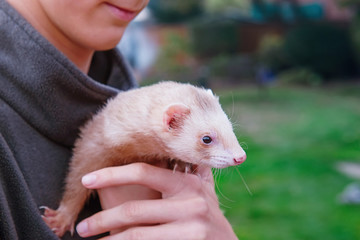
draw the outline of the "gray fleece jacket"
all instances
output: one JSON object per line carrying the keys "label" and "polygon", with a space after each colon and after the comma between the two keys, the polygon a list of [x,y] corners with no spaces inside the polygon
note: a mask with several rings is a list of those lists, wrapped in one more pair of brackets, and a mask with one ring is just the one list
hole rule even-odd
{"label": "gray fleece jacket", "polygon": [[[135,83],[126,64],[116,50],[96,53],[93,59],[89,76],[85,75],[52,45],[45,39],[4,0],[0,0],[0,240],[31,239],[29,240],[58,239],[42,221],[39,206],[48,206],[56,209],[61,198],[65,178],[73,144],[77,136],[79,127],[109,99],[121,90],[126,90],[135,87]],[[94,197],[84,209],[79,219],[86,217],[100,209],[98,200]],[[71,238],[67,233],[63,239],[81,239],[77,236]]]}

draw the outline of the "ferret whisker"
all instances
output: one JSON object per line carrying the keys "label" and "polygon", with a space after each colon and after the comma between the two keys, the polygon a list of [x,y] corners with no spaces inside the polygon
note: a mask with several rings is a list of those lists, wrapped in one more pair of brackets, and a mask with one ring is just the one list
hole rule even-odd
{"label": "ferret whisker", "polygon": [[245,180],[240,172],[240,171],[236,166],[235,168],[242,180],[242,181],[244,184],[247,190],[251,197],[252,195],[253,197],[253,194],[250,189]]}
{"label": "ferret whisker", "polygon": [[222,200],[218,199],[217,202],[218,200],[219,206],[220,206],[224,208],[231,209],[231,207],[227,205],[220,201]]}
{"label": "ferret whisker", "polygon": [[[185,180],[185,176],[179,179],[182,181],[177,181],[175,187],[174,185],[174,189],[178,189],[180,185],[181,186],[184,182]],[[175,174],[175,171],[172,172]],[[180,171],[180,172],[182,171],[178,170],[176,171]]]}
{"label": "ferret whisker", "polygon": [[214,155],[209,157],[210,159],[214,159],[227,160],[228,158],[224,156],[220,156]]}
{"label": "ferret whisker", "polygon": [[209,157],[212,158],[221,158],[226,159],[226,156],[217,155],[213,155]]}
{"label": "ferret whisker", "polygon": [[226,205],[219,200],[218,201],[219,205],[224,208],[231,209],[231,207],[227,205]]}
{"label": "ferret whisker", "polygon": [[214,181],[215,182],[217,182],[219,177],[220,177],[219,170],[220,169],[213,168],[212,171],[213,169],[212,173],[213,171]]}
{"label": "ferret whisker", "polygon": [[235,107],[234,97],[233,92],[231,92],[232,102],[232,111],[230,119],[232,119],[234,117]]}
{"label": "ferret whisker", "polygon": [[193,174],[198,170],[199,166],[198,164],[193,170],[192,168],[191,174]]}
{"label": "ferret whisker", "polygon": [[200,161],[194,169],[193,168],[191,172],[192,174],[196,173],[196,172],[201,166],[205,165],[204,161],[202,160],[200,160]]}
{"label": "ferret whisker", "polygon": [[248,149],[248,146],[246,142],[241,142],[239,143],[242,148],[244,149]]}
{"label": "ferret whisker", "polygon": [[[222,198],[231,202],[235,202],[231,200],[224,195],[220,189],[219,184],[218,185],[220,176],[219,171],[220,173],[221,169],[216,169],[216,170],[218,173],[218,177],[215,182],[215,179],[214,181],[215,187]],[[219,205],[225,208],[226,208],[230,209],[231,207],[227,205],[224,204],[221,200],[222,199],[218,199]]]}
{"label": "ferret whisker", "polygon": [[203,166],[207,166],[206,162],[208,161],[206,160],[201,159],[197,165],[196,163],[196,168],[193,169],[192,173],[194,173]]}
{"label": "ferret whisker", "polygon": [[[230,202],[235,202],[235,201],[226,196],[221,190],[219,186],[219,184],[217,188],[219,193],[219,194],[226,200]],[[219,169],[220,175],[219,173],[219,177],[221,177],[221,173],[223,169]],[[226,170],[228,170],[227,168]]]}

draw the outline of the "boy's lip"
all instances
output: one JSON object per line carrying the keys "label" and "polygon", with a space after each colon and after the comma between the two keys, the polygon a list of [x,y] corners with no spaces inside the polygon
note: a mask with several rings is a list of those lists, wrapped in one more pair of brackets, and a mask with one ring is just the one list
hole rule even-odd
{"label": "boy's lip", "polygon": [[117,6],[111,3],[107,2],[105,4],[109,7],[113,14],[118,18],[123,21],[129,22],[135,18],[138,12],[139,11],[133,10],[125,9]]}

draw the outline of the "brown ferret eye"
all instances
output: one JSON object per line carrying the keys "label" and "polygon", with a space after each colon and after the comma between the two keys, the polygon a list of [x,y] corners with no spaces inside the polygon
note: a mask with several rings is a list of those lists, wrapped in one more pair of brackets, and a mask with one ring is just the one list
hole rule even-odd
{"label": "brown ferret eye", "polygon": [[210,144],[212,142],[212,138],[208,136],[204,136],[202,139],[203,143],[208,144]]}

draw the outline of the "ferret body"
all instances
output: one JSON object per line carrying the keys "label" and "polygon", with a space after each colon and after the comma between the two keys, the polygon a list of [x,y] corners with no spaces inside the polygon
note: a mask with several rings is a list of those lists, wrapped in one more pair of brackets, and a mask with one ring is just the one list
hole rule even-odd
{"label": "ferret body", "polygon": [[157,84],[120,93],[113,99],[81,129],[80,138],[76,141],[66,182],[65,190],[58,210],[46,209],[43,219],[58,236],[62,236],[68,230],[73,231],[75,221],[91,192],[82,186],[81,178],[88,173],[105,167],[122,165],[140,161],[153,163],[157,161],[180,160],[184,162],[199,165],[204,164],[217,169],[240,164],[246,159],[246,154],[240,146],[233,131],[231,124],[221,107],[218,100],[211,91],[189,85],[172,82],[162,82]]}

